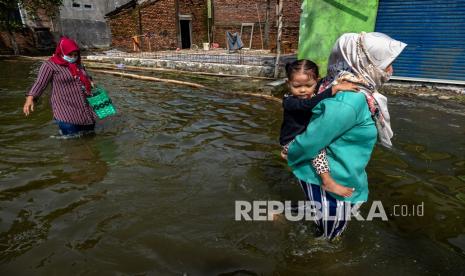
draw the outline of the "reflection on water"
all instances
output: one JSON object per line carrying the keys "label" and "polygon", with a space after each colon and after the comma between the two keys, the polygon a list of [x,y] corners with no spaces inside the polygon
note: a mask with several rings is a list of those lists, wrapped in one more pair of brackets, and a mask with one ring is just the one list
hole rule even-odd
{"label": "reflection on water", "polygon": [[[66,274],[71,267],[76,274],[95,274],[102,271],[112,271],[125,274],[257,275],[261,274],[360,273],[406,274],[460,272],[465,268],[465,116],[441,111],[422,102],[397,98],[391,99],[391,110],[395,132],[394,149],[388,150],[377,147],[369,166],[370,200],[381,200],[389,216],[389,221],[351,222],[343,241],[331,244],[314,238],[312,223],[293,223],[282,220],[271,222],[234,222],[234,200],[302,200],[303,195],[284,162],[280,161],[277,140],[281,118],[280,104],[255,98],[234,96],[225,92],[247,86],[247,81],[199,77],[195,80],[215,87],[219,92],[206,91],[99,75],[94,78],[109,90],[120,112],[119,116],[99,122],[96,136],[72,140],[50,139],[58,130],[52,122],[48,99],[44,97],[31,117],[26,119],[21,114],[23,95],[34,79],[39,64],[16,60],[2,60],[0,64],[0,91],[2,99],[0,107],[0,271],[4,274]],[[397,217],[392,215],[395,204],[417,205],[424,202],[424,216]],[[361,210],[366,214],[370,204],[365,204]]]}

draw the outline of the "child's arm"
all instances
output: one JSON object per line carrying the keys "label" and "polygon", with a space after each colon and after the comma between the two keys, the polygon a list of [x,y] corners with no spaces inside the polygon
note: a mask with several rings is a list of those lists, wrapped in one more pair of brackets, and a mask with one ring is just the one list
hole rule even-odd
{"label": "child's arm", "polygon": [[292,96],[285,97],[283,100],[283,105],[284,109],[291,111],[296,111],[298,110],[303,111],[307,111],[311,112],[312,109],[320,102],[325,99],[333,96],[341,91],[359,91],[359,86],[351,82],[346,81],[342,81],[336,85],[330,87],[323,91],[322,93],[318,94],[311,98],[307,99],[300,99],[296,97]]}
{"label": "child's arm", "polygon": [[[348,81],[342,80],[342,81],[335,85],[334,85],[326,90],[330,89],[333,96],[339,92],[342,91],[359,91],[359,86],[356,84]],[[323,93],[324,93],[327,91],[325,90]]]}
{"label": "child's arm", "polygon": [[292,111],[307,111],[311,112],[312,109],[321,101],[332,96],[332,92],[331,89],[328,89],[323,92],[311,98],[307,99],[300,99],[294,96],[289,96],[284,98],[283,101],[283,107],[285,110]]}

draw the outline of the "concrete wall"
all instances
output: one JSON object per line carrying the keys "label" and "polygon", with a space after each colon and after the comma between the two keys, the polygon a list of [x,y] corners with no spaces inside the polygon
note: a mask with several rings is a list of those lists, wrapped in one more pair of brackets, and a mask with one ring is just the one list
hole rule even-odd
{"label": "concrete wall", "polygon": [[[104,17],[105,14],[126,3],[130,0],[64,0],[63,4],[60,8],[60,17],[57,29],[60,35],[66,35],[76,40],[80,46],[87,47],[106,47],[110,46],[111,38],[111,33]],[[73,7],[73,3],[81,5],[79,7]]]}

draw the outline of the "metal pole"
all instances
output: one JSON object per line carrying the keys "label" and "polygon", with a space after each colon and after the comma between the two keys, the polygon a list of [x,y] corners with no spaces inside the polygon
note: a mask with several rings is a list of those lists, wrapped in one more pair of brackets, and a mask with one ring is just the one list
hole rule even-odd
{"label": "metal pole", "polygon": [[283,12],[282,14],[283,8],[283,0],[277,0],[278,2],[278,24],[277,43],[277,51],[275,65],[274,78],[278,78],[279,72],[279,65],[281,50],[281,44],[283,20]]}
{"label": "metal pole", "polygon": [[269,49],[270,45],[269,46],[269,41],[270,23],[271,5],[271,0],[267,0],[266,3],[266,13],[265,18],[264,37],[264,47],[267,49]]}

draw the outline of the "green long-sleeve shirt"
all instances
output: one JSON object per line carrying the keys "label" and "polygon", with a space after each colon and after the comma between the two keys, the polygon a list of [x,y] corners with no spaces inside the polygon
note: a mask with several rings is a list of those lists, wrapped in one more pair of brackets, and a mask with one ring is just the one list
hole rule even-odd
{"label": "green long-sleeve shirt", "polygon": [[355,188],[353,195],[348,198],[332,195],[338,199],[355,203],[368,201],[368,183],[365,169],[368,163],[377,138],[377,131],[363,93],[341,92],[332,98],[326,99],[318,104],[313,110],[312,120],[304,133],[297,136],[295,141],[291,143],[288,153],[288,163],[296,177],[308,183],[321,185],[321,180],[311,164],[311,160],[316,157],[319,151],[326,148],[328,161],[331,169],[331,174],[335,181],[345,186]]}

